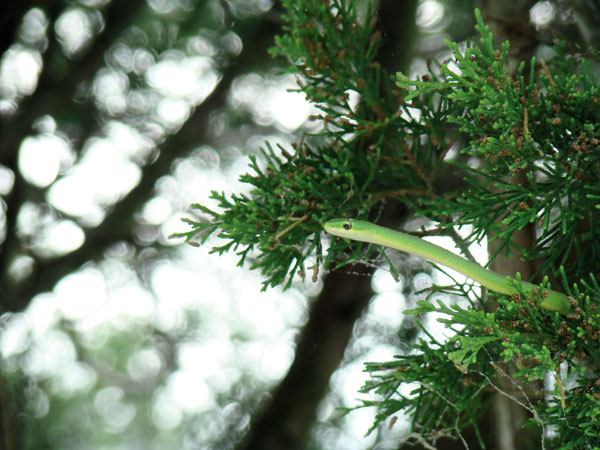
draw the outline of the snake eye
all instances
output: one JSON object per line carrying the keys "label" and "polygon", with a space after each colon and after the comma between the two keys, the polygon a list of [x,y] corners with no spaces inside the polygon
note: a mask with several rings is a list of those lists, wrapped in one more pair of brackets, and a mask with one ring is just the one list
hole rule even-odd
{"label": "snake eye", "polygon": [[343,225],[344,230],[350,230],[352,228],[352,224],[349,222],[345,222]]}

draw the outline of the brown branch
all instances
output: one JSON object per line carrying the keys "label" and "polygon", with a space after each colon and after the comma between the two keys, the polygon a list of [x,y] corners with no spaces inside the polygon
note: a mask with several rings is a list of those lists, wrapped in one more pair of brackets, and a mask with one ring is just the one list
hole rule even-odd
{"label": "brown branch", "polygon": [[331,272],[326,276],[324,286],[322,291],[311,307],[309,320],[302,331],[301,339],[297,344],[294,361],[287,375],[272,394],[272,399],[267,408],[253,424],[250,433],[241,448],[245,450],[298,450],[305,449],[311,425],[315,422],[318,407],[329,386],[330,376],[341,362],[355,322],[360,316],[373,294],[369,274],[372,269],[363,267],[363,276],[349,275],[340,271]]}

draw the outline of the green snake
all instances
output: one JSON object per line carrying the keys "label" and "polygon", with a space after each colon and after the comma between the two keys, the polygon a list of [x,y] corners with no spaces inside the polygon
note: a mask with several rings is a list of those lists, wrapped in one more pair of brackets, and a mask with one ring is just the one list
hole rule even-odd
{"label": "green snake", "polygon": [[[518,294],[517,290],[505,276],[483,267],[451,252],[441,247],[409,234],[379,226],[366,221],[350,219],[336,219],[325,222],[324,227],[325,231],[332,235],[357,241],[365,242],[392,248],[417,255],[435,263],[455,270],[492,291],[507,295]],[[546,290],[543,294],[544,299],[540,305],[543,308],[565,314],[569,313],[571,306],[565,294],[554,290]],[[526,290],[538,289],[536,285],[522,281],[521,286]]]}

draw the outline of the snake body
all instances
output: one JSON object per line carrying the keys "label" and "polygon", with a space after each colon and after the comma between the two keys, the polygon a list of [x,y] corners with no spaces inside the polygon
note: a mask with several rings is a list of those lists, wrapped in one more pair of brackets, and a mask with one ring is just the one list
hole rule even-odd
{"label": "snake body", "polygon": [[[492,291],[509,295],[518,293],[514,286],[508,281],[506,276],[485,268],[477,264],[451,252],[439,246],[412,235],[380,226],[366,221],[350,219],[335,219],[325,222],[324,227],[325,231],[332,235],[357,241],[365,242],[392,248],[417,255],[437,264],[453,269],[473,280]],[[571,306],[565,294],[554,290],[547,290],[543,293],[545,297],[540,306],[543,308],[565,314],[569,313]],[[527,291],[539,287],[527,282],[521,282],[522,287]]]}

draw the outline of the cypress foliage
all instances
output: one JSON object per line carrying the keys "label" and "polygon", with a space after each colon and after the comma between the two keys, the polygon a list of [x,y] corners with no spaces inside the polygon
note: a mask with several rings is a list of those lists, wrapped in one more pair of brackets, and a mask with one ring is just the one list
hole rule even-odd
{"label": "cypress foliage", "polygon": [[[335,239],[327,248],[322,243],[322,223],[334,217],[347,217],[376,220],[387,199],[400,200],[431,221],[439,234],[452,236],[460,249],[487,236],[501,241],[500,251],[519,252],[521,257],[538,261],[538,279],[546,275],[562,282],[573,308],[567,317],[539,308],[543,290],[509,296],[497,295],[497,310],[487,311],[483,300],[468,307],[424,300],[408,314],[442,313],[440,321],[456,333],[449,341],[439,342],[423,328],[423,336],[409,354],[398,356],[394,361],[366,363],[369,378],[361,392],[378,394],[361,405],[378,408],[375,426],[401,412],[412,414],[412,431],[431,441],[441,434],[459,436],[464,427],[474,426],[486,407],[484,392],[500,388],[497,379],[509,371],[517,384],[550,378],[549,389],[521,400],[532,413],[531,426],[538,426],[553,448],[600,448],[600,314],[598,310],[600,262],[600,116],[596,52],[571,53],[563,43],[555,48],[555,57],[548,61],[522,61],[513,69],[507,41],[498,46],[476,10],[478,38],[462,52],[456,43],[447,43],[455,56],[444,64],[430,64],[429,73],[415,81],[397,73],[395,87],[375,59],[381,38],[370,10],[361,21],[353,1],[286,0],[285,34],[278,39],[272,54],[288,56],[293,63],[288,70],[298,74],[299,88],[320,112],[311,118],[321,122],[321,129],[292,149],[266,147],[250,159],[250,172],[240,179],[253,187],[248,195],[211,194],[219,203],[218,211],[196,204],[200,219],[186,220],[192,229],[178,236],[205,241],[213,233],[224,239],[225,244],[212,248],[215,253],[235,251],[265,276],[264,288],[279,285],[290,286],[295,275],[317,274],[319,268],[384,255],[379,248]],[[466,187],[453,191],[437,185],[438,175],[452,163],[466,174]],[[533,224],[537,238],[533,249],[515,249],[511,243],[513,233]],[[459,239],[453,229],[466,224],[473,228],[467,239]],[[400,393],[404,383],[417,383],[410,395]],[[449,292],[468,292],[466,286],[456,285]],[[516,185],[513,176],[526,181]]]}

